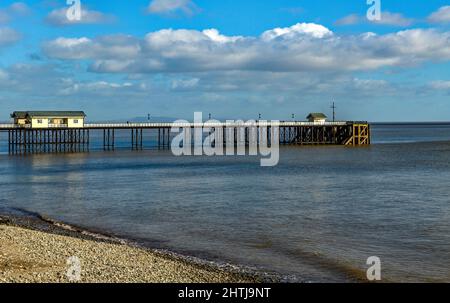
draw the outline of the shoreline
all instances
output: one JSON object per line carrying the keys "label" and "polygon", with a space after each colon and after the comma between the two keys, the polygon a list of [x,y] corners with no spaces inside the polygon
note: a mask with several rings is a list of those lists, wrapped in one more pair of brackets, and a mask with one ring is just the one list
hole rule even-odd
{"label": "shoreline", "polygon": [[62,283],[71,282],[66,274],[71,265],[67,263],[70,257],[77,257],[81,264],[81,279],[77,282],[86,283],[239,283],[247,283],[278,282],[280,278],[273,275],[249,271],[234,265],[228,264],[221,265],[189,256],[185,256],[169,251],[146,248],[132,241],[90,231],[42,217],[38,214],[23,216],[0,213],[0,282],[17,283],[25,282],[36,283]]}

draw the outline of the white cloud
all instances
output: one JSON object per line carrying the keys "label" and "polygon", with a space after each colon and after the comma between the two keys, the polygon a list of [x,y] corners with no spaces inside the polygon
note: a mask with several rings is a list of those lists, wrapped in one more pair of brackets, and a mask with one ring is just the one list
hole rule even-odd
{"label": "white cloud", "polygon": [[[84,37],[80,38],[67,38],[61,37],[44,44],[44,51],[51,57],[66,59],[80,59],[93,58],[99,56],[103,59],[119,60],[125,63],[128,58],[132,58],[139,55],[141,48],[138,40],[130,36],[120,35],[113,36],[104,36],[95,40]],[[67,52],[64,55],[61,51]]]}
{"label": "white cloud", "polygon": [[28,6],[28,5],[22,2],[15,2],[9,6],[9,11],[14,14],[22,16],[27,15],[31,12],[31,10]]}
{"label": "white cloud", "polygon": [[176,79],[172,80],[171,87],[174,90],[179,90],[196,88],[198,86],[200,79],[196,78],[191,78],[193,79]]}
{"label": "white cloud", "polygon": [[87,8],[82,8],[81,13],[81,18],[78,22],[77,20],[73,21],[69,20],[66,15],[67,8],[63,8],[59,9],[56,9],[50,12],[46,18],[46,22],[52,25],[57,26],[64,26],[80,24],[101,24],[110,23],[115,20],[115,16],[105,14],[101,12],[85,9]]}
{"label": "white cloud", "polygon": [[0,9],[0,24],[8,23],[13,17],[20,16],[24,16],[28,15],[31,11],[31,10],[25,3],[21,2],[16,2],[3,9]]}
{"label": "white cloud", "polygon": [[76,47],[81,45],[86,44],[91,42],[91,40],[87,38],[79,38],[81,39],[73,38],[58,38],[55,42],[65,47]]}
{"label": "white cloud", "polygon": [[206,29],[208,30],[204,30],[202,33],[213,41],[215,42],[224,43],[231,42],[235,42],[238,40],[244,38],[241,36],[233,36],[229,37],[227,36],[221,35],[217,29]]}
{"label": "white cloud", "polygon": [[275,39],[280,37],[287,39],[291,39],[295,38],[299,36],[306,35],[316,38],[322,38],[332,36],[333,33],[327,28],[321,25],[316,24],[312,23],[299,23],[293,26],[285,28],[277,28],[267,31],[262,34],[262,39],[267,41]]}
{"label": "white cloud", "polygon": [[8,90],[3,90],[4,94],[10,93],[39,98],[43,96],[53,100],[55,96],[69,97],[74,96],[86,97],[97,96],[110,96],[121,95],[121,97],[128,95],[146,94],[140,82],[124,80],[120,81],[114,81],[109,79],[99,80],[82,80],[76,79],[72,73],[65,71],[61,71],[56,65],[44,64],[15,64],[5,69],[0,69],[0,88],[8,88]]}
{"label": "white cloud", "polygon": [[65,49],[69,52],[65,55],[73,59],[82,59],[88,56],[91,51],[92,47],[92,40],[85,38],[65,38],[61,37],[49,43],[47,43],[46,48],[47,53],[49,56],[53,56],[52,52],[52,48],[56,46]]}
{"label": "white cloud", "polygon": [[355,88],[363,90],[383,90],[384,93],[387,87],[388,89],[389,84],[388,82],[384,80],[364,79],[354,78],[353,80],[353,84]]}
{"label": "white cloud", "polygon": [[372,22],[375,23],[383,25],[391,25],[395,26],[406,27],[412,25],[414,22],[414,20],[409,18],[404,17],[402,14],[397,13],[393,13],[385,11],[383,11],[381,15],[381,20],[376,20]]}
{"label": "white cloud", "polygon": [[0,10],[0,24],[2,24],[6,23],[10,21],[10,19],[8,15],[5,11]]}
{"label": "white cloud", "polygon": [[401,27],[406,27],[410,26],[414,23],[414,19],[404,17],[402,14],[396,13],[392,13],[388,11],[383,11],[381,15],[381,19],[379,20],[369,21],[365,16],[361,16],[357,14],[352,14],[344,17],[335,22],[336,25],[353,25],[357,24],[366,23],[382,25],[396,26]]}
{"label": "white cloud", "polygon": [[21,37],[20,33],[8,27],[0,27],[0,47],[8,46],[13,44],[20,40],[22,38]]}
{"label": "white cloud", "polygon": [[[11,21],[15,17],[20,16],[24,16],[30,13],[31,11],[28,6],[24,3],[20,2],[15,2],[3,9],[0,9],[0,25],[5,24]],[[21,34],[17,31],[7,26],[0,27],[0,48],[14,44],[21,39]]]}
{"label": "white cloud", "polygon": [[129,82],[122,83],[118,83],[105,81],[83,82],[78,82],[70,78],[66,79],[62,79],[62,84],[60,89],[57,93],[60,95],[73,95],[81,93],[110,94],[108,95],[115,94],[118,90],[125,89],[134,89],[135,85]]}
{"label": "white cloud", "polygon": [[357,71],[372,70],[384,67],[411,66],[427,61],[450,61],[450,32],[427,29],[408,30],[382,35],[372,33],[338,36],[323,26],[315,24],[298,24],[292,27],[267,31],[258,37],[224,36],[214,29],[205,31],[168,29],[149,33],[143,38],[121,35],[100,37],[95,39],[83,38],[75,39],[59,38],[44,44],[44,53],[53,58],[76,60],[92,60],[91,71],[107,73],[200,72],[205,71],[224,71],[235,70],[285,72],[314,71]]}
{"label": "white cloud", "polygon": [[149,5],[147,9],[149,13],[156,14],[170,14],[179,11],[189,15],[193,14],[197,9],[196,5],[190,0],[153,0]]}
{"label": "white cloud", "polygon": [[201,92],[206,93],[228,93],[233,94],[241,92],[252,93],[250,94],[273,95],[280,94],[285,96],[289,95],[321,95],[319,94],[343,95],[347,93],[350,95],[380,95],[388,93],[394,89],[387,81],[369,78],[363,79],[359,78],[355,78],[351,75],[321,72],[317,73],[303,72],[272,72],[250,71],[227,71],[225,72],[209,72],[186,74],[181,79],[176,75],[169,75],[175,79],[169,79],[171,89],[178,91],[197,93]]}
{"label": "white cloud", "polygon": [[5,70],[1,69],[0,70],[0,82],[3,82],[9,79],[9,75],[8,74]]}
{"label": "white cloud", "polygon": [[352,14],[344,17],[335,22],[336,25],[354,25],[363,22],[363,17],[358,15],[359,14]]}
{"label": "white cloud", "polygon": [[281,12],[288,13],[292,15],[299,15],[303,13],[305,11],[303,7],[296,6],[298,7],[285,7],[278,10]]}
{"label": "white cloud", "polygon": [[429,21],[433,23],[450,23],[450,6],[444,6],[440,8],[436,12],[432,13],[428,18]]}
{"label": "white cloud", "polygon": [[35,65],[25,64],[15,64],[3,70],[2,82],[0,80],[0,87],[9,89],[2,90],[4,94],[12,93],[16,94],[25,93],[30,93],[33,97],[44,93],[48,93],[47,88],[54,87],[58,85],[57,79],[58,73],[54,71],[52,66]]}
{"label": "white cloud", "polygon": [[450,81],[449,81],[437,80],[439,81],[434,81],[429,84],[429,87],[433,88],[431,89],[444,90],[450,90]]}

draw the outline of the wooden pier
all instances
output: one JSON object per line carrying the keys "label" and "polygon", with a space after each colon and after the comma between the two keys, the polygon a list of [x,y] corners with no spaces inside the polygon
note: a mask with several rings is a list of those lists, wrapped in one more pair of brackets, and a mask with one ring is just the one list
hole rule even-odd
{"label": "wooden pier", "polygon": [[130,148],[134,150],[140,150],[144,148],[144,144],[150,137],[155,138],[156,147],[160,149],[170,149],[171,143],[171,128],[188,128],[192,130],[199,129],[207,129],[217,131],[222,128],[224,134],[218,137],[225,138],[226,131],[231,128],[245,128],[245,142],[249,143],[250,127],[254,127],[259,133],[262,128],[267,129],[269,145],[278,138],[270,138],[271,129],[275,127],[279,128],[279,145],[330,145],[363,146],[370,145],[371,141],[370,126],[367,122],[327,122],[318,124],[310,122],[290,121],[292,122],[257,122],[252,126],[244,125],[240,123],[233,124],[223,123],[126,123],[104,124],[86,124],[81,128],[29,128],[13,124],[0,124],[0,132],[8,132],[8,149],[10,154],[18,154],[84,152],[89,151],[91,143],[90,136],[92,132],[99,132],[103,134],[103,150],[112,150],[116,149],[116,132],[120,130],[128,130],[130,134]]}

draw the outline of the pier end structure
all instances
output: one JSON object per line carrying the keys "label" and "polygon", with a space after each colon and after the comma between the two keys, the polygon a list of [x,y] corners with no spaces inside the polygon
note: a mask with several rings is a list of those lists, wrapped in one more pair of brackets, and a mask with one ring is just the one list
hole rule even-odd
{"label": "pier end structure", "polygon": [[16,111],[11,114],[11,117],[14,121],[14,125],[25,128],[37,129],[58,128],[83,128],[86,115],[83,111]]}

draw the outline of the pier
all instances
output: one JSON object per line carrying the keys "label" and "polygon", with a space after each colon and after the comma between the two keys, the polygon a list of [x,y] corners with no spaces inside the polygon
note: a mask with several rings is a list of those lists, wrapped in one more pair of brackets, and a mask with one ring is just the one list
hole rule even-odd
{"label": "pier", "polygon": [[[179,129],[199,129],[224,133],[216,138],[225,138],[226,130],[235,129],[236,136],[235,145],[242,141],[248,145],[250,133],[250,126],[242,123],[152,123],[123,123],[93,124],[85,124],[81,127],[66,128],[68,126],[55,126],[43,128],[33,128],[21,125],[11,124],[0,124],[0,132],[8,133],[8,149],[10,154],[59,153],[70,152],[85,152],[90,150],[90,137],[94,131],[103,138],[103,149],[107,151],[116,149],[116,133],[120,130],[130,131],[130,149],[139,150],[144,149],[144,143],[152,138],[156,138],[155,142],[157,149],[170,149],[172,136],[170,131],[174,128]],[[257,122],[252,126],[259,133],[262,129],[266,129],[268,144],[278,139],[280,145],[294,145],[298,146],[311,145],[329,145],[362,146],[370,145],[370,125],[366,122],[327,122],[321,123],[296,121],[278,122]],[[243,129],[244,136],[240,142],[236,129]],[[276,138],[272,138],[271,131],[275,127],[279,130]]]}

